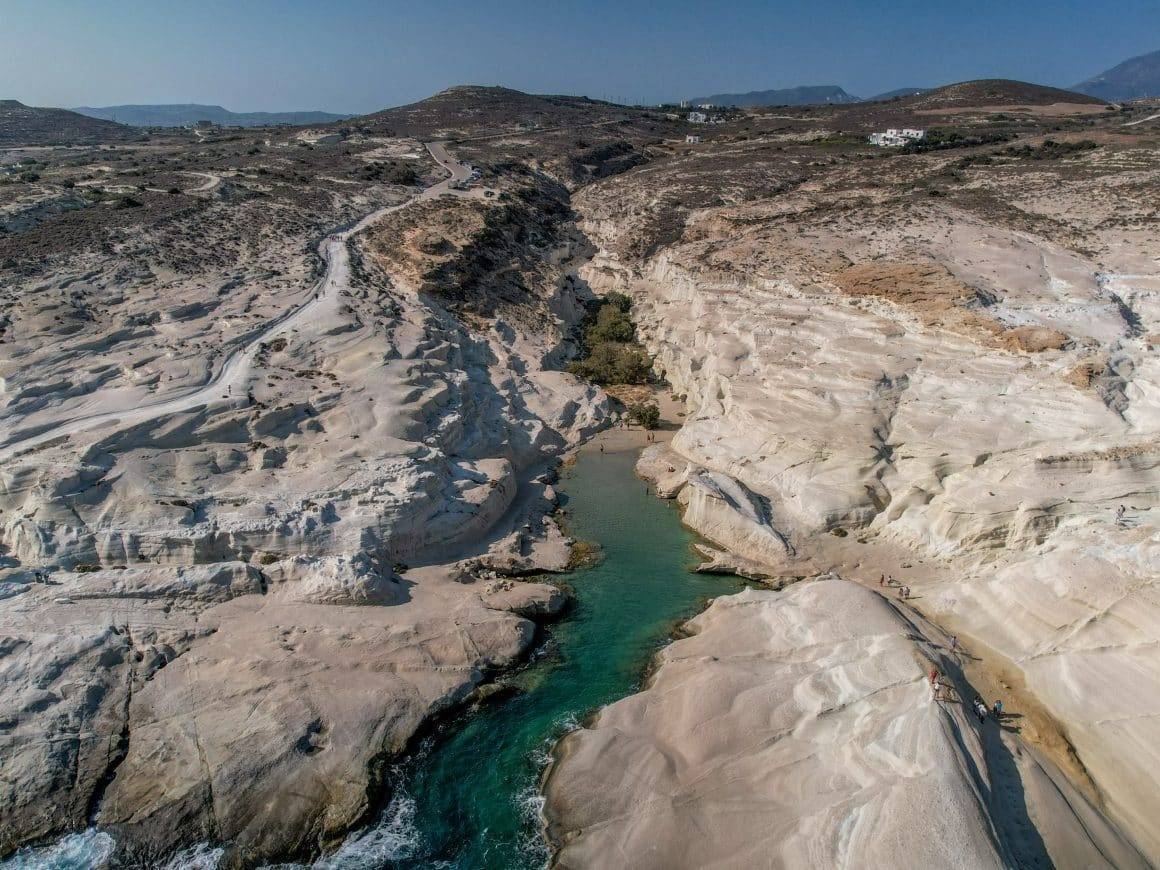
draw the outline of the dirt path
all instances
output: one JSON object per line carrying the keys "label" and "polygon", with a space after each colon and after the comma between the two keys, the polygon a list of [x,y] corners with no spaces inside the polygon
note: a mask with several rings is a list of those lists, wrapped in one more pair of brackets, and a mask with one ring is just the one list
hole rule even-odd
{"label": "dirt path", "polygon": [[[327,264],[324,275],[311,290],[307,301],[298,307],[289,309],[270,321],[266,328],[247,343],[231,352],[216,373],[204,385],[165,400],[128,407],[120,407],[55,422],[36,431],[18,431],[0,446],[0,460],[102,424],[115,423],[125,426],[188,410],[211,402],[231,398],[243,402],[246,393],[245,386],[260,346],[281,334],[309,321],[320,309],[333,304],[342,291],[349,288],[349,255],[346,243],[353,236],[386,215],[405,208],[418,201],[435,198],[445,194],[472,196],[483,196],[482,190],[459,192],[451,186],[469,179],[472,169],[450,156],[443,142],[425,143],[429,153],[451,177],[425,189],[400,204],[377,209],[352,225],[328,235],[319,245],[319,254]],[[213,186],[221,179],[211,175],[207,184]]]}
{"label": "dirt path", "polygon": [[1132,127],[1153,120],[1160,119],[1160,112],[1146,117],[1122,124],[1125,127]]}

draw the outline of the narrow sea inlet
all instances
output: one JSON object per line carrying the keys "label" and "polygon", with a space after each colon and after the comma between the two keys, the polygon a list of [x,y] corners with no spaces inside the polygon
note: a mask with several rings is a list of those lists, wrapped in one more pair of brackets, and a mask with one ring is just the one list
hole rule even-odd
{"label": "narrow sea inlet", "polygon": [[[422,741],[417,751],[390,772],[391,799],[374,825],[352,834],[337,852],[314,863],[312,870],[380,870],[390,868],[541,868],[550,853],[540,834],[538,782],[554,742],[599,707],[630,694],[639,685],[653,655],[668,640],[676,624],[698,612],[709,598],[739,590],[743,580],[690,573],[692,534],[682,526],[676,506],[657,499],[633,473],[638,450],[603,453],[585,451],[560,479],[571,535],[600,546],[599,558],[562,579],[573,591],[572,607],[563,620],[550,627],[534,658],[524,668],[501,679],[502,692],[473,712],[448,720]],[[107,865],[115,847],[112,838],[91,828],[47,847],[23,850],[0,865],[0,870],[86,870]],[[174,856],[165,870],[208,870],[217,866],[222,850],[204,844]],[[276,870],[306,870],[299,865],[280,865]]]}
{"label": "narrow sea inlet", "polygon": [[571,612],[552,628],[536,658],[523,670],[504,680],[515,692],[449,724],[427,739],[417,755],[396,770],[396,791],[379,824],[351,840],[325,865],[336,867],[416,867],[505,868],[542,866],[548,854],[539,834],[537,782],[554,741],[596,708],[629,694],[638,686],[652,656],[667,639],[676,623],[696,613],[708,598],[738,590],[741,580],[689,573],[691,534],[682,527],[676,507],[655,498],[633,472],[637,451],[611,453],[585,452],[561,479],[572,536],[601,546],[601,559],[565,578],[575,593]]}

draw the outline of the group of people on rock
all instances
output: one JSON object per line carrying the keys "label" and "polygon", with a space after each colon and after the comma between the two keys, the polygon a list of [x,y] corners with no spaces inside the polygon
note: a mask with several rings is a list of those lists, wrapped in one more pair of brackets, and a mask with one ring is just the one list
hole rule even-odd
{"label": "group of people on rock", "polygon": [[1001,721],[1002,717],[1003,704],[1001,700],[996,700],[989,712],[985,703],[980,697],[976,696],[972,705],[975,713],[981,723],[985,722],[989,714],[992,714],[997,721]]}
{"label": "group of people on rock", "polygon": [[[989,715],[994,717],[997,721],[1002,721],[1003,709],[1003,703],[1001,699],[997,699],[989,710],[982,698],[976,695],[971,706],[980,723],[985,722]],[[929,678],[935,700],[939,701],[944,700],[942,690],[951,688],[943,682],[942,676],[937,668],[932,668]],[[951,637],[952,649],[957,643],[957,638]]]}
{"label": "group of people on rock", "polygon": [[909,600],[911,591],[909,586],[901,584],[891,575],[882,574],[880,577],[880,586],[886,586],[897,587],[898,595],[900,600]]}

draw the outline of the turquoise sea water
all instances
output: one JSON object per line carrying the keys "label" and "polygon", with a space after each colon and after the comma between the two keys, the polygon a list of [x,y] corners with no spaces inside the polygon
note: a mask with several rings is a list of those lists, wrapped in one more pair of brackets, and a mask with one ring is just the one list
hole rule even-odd
{"label": "turquoise sea water", "polygon": [[634,692],[655,652],[668,640],[676,623],[698,612],[709,598],[738,590],[740,580],[690,573],[692,535],[681,526],[676,508],[646,493],[646,485],[632,474],[637,453],[584,453],[562,480],[570,531],[577,539],[599,543],[601,560],[564,578],[574,593],[573,608],[565,620],[552,627],[532,664],[506,680],[519,691],[445,726],[425,742],[417,756],[396,771],[397,788],[380,824],[347,844],[330,866],[497,868],[540,867],[549,855],[539,836],[538,780],[554,741],[598,707]]}
{"label": "turquoise sea water", "polygon": [[[573,591],[573,605],[563,620],[549,628],[529,665],[501,680],[512,691],[439,726],[389,778],[392,798],[374,825],[352,834],[337,852],[314,863],[312,870],[381,870],[385,868],[542,868],[549,854],[540,836],[538,782],[554,742],[596,709],[636,690],[653,655],[669,639],[676,624],[701,610],[709,598],[739,590],[740,579],[690,573],[692,535],[682,527],[675,506],[654,498],[632,471],[638,453],[584,453],[560,481],[571,535],[600,546],[600,559],[562,579]],[[115,845],[110,835],[92,829],[66,837],[51,846],[24,850],[0,864],[0,870],[89,870],[107,867]],[[174,856],[164,870],[212,870],[223,852],[204,844]],[[306,870],[299,865],[284,865],[278,870]]]}

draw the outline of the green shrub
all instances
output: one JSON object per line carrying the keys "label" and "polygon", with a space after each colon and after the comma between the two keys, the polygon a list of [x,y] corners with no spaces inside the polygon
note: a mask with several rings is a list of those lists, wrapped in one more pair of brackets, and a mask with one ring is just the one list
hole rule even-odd
{"label": "green shrub", "polygon": [[1023,159],[1040,160],[1062,159],[1080,153],[1098,148],[1099,144],[1091,140],[1083,140],[1071,142],[1060,142],[1050,139],[1045,139],[1041,145],[1035,147],[1025,144],[1020,147],[1011,147],[1006,150],[1007,154]]}
{"label": "green shrub", "polygon": [[631,310],[633,304],[631,298],[626,294],[616,291],[612,291],[602,298],[602,305],[608,306],[609,305],[614,306],[622,312],[626,314]]}
{"label": "green shrub", "polygon": [[636,345],[616,342],[604,342],[594,346],[586,358],[572,363],[568,368],[571,373],[602,385],[617,384],[644,384],[649,381],[651,369],[651,361],[643,349]]}
{"label": "green shrub", "polygon": [[621,384],[644,384],[650,381],[652,361],[642,347],[636,342],[635,327],[628,313],[632,306],[631,298],[622,293],[612,292],[602,300],[598,308],[588,316],[588,326],[583,336],[584,356],[570,365],[568,370],[574,374],[602,385]]}
{"label": "green shrub", "polygon": [[410,186],[415,185],[418,181],[418,176],[414,169],[410,167],[398,165],[392,165],[386,174],[386,179],[389,183],[405,186]]}
{"label": "green shrub", "polygon": [[919,153],[1000,143],[1009,141],[1012,137],[1010,133],[1003,131],[986,131],[973,135],[965,135],[956,130],[944,128],[930,128],[922,139],[911,141],[900,149],[904,153]]}
{"label": "green shrub", "polygon": [[631,406],[628,410],[629,419],[633,422],[637,423],[647,430],[652,430],[656,429],[660,421],[660,411],[658,406],[654,404],[650,404],[638,403]]}
{"label": "green shrub", "polygon": [[593,347],[600,343],[611,342],[627,343],[635,340],[635,328],[631,320],[625,312],[615,305],[611,304],[606,304],[601,306],[597,314],[596,323],[586,331],[586,339],[589,345]]}

